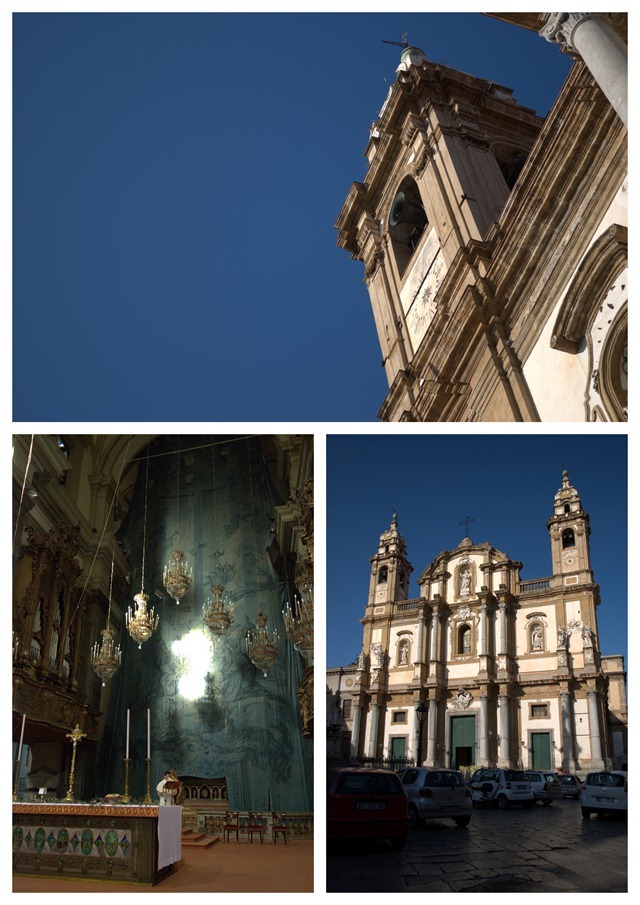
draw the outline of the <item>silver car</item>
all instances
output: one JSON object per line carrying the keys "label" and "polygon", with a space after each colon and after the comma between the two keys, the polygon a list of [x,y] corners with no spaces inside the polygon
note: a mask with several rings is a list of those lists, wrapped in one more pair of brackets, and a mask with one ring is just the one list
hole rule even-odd
{"label": "silver car", "polygon": [[521,804],[523,808],[531,808],[535,800],[533,791],[524,771],[495,768],[486,768],[475,780],[471,786],[473,807],[479,807],[491,804],[497,804],[499,808],[505,810],[512,804]]}
{"label": "silver car", "polygon": [[554,800],[563,798],[562,785],[554,772],[547,770],[527,770],[525,774],[530,783],[534,793],[535,801],[540,801],[545,806],[550,806]]}
{"label": "silver car", "polygon": [[467,827],[471,818],[471,793],[461,773],[457,770],[419,767],[402,769],[399,775],[409,798],[409,815],[412,826],[423,826],[425,820],[432,818],[452,818],[458,827]]}

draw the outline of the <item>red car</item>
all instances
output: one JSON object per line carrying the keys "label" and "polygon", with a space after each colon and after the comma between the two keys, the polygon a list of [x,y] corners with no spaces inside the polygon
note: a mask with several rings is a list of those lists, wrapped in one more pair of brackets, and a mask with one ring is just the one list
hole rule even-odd
{"label": "red car", "polygon": [[403,785],[395,773],[381,769],[351,768],[341,768],[328,771],[327,823],[327,839],[357,838],[362,839],[389,839],[393,848],[399,850],[405,846],[409,828],[408,799]]}

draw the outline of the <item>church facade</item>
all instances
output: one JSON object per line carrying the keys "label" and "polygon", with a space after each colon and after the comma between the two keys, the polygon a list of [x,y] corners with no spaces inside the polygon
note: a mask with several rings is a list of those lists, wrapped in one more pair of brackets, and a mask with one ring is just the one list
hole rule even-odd
{"label": "church facade", "polygon": [[389,389],[377,415],[381,421],[573,421],[627,421],[627,143],[626,18],[625,14],[568,13],[495,14],[512,25],[536,31],[574,57],[574,66],[545,120],[517,102],[508,88],[429,61],[418,47],[406,47],[364,153],[369,163],[364,180],[353,184],[337,220],[338,244],[363,265]]}
{"label": "church facade", "polygon": [[547,525],[551,546],[552,576],[534,580],[520,580],[521,564],[488,543],[475,544],[466,536],[456,549],[440,553],[419,576],[420,597],[408,598],[409,579],[412,569],[396,516],[381,537],[372,563],[361,654],[353,665],[327,671],[328,756],[335,759],[410,762],[443,767],[491,766],[580,772],[605,767],[619,769],[626,764],[627,711],[623,657],[601,654],[597,622],[599,591],[590,564],[589,517],[565,470]]}

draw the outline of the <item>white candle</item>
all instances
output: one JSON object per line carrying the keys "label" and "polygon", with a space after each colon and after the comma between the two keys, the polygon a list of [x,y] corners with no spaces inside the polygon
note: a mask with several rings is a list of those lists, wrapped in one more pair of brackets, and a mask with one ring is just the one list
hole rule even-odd
{"label": "white candle", "polygon": [[23,740],[25,727],[26,717],[26,712],[23,716],[21,731],[20,739],[18,749],[17,758],[18,762],[21,758],[21,753],[23,745]]}
{"label": "white candle", "polygon": [[130,728],[130,712],[127,708],[126,727],[126,756],[125,754],[126,759],[129,759],[129,750]]}
{"label": "white candle", "polygon": [[151,756],[150,735],[150,708],[147,711],[147,732],[148,738],[147,753],[147,757],[149,760]]}

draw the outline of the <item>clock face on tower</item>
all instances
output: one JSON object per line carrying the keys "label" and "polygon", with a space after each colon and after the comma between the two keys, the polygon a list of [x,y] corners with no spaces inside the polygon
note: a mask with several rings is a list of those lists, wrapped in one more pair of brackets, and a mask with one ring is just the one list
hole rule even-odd
{"label": "clock face on tower", "polygon": [[577,563],[577,555],[575,550],[569,550],[564,552],[562,557],[564,566],[570,568],[574,567]]}

